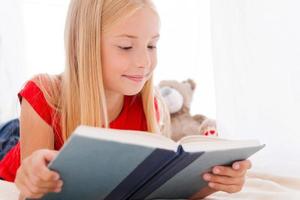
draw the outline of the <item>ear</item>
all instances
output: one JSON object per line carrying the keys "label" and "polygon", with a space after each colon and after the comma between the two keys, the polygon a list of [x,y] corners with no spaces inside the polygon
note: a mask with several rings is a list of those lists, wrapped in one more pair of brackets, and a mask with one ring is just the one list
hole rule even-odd
{"label": "ear", "polygon": [[192,90],[193,91],[194,91],[196,87],[196,83],[191,79],[189,79],[185,81],[182,83],[186,83],[189,84]]}

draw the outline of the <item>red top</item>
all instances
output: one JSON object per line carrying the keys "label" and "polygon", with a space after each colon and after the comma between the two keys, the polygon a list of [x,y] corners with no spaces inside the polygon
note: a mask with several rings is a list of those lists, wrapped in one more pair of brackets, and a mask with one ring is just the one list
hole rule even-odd
{"label": "red top", "polygon": [[[59,150],[63,145],[63,141],[62,137],[61,128],[59,124],[57,119],[54,119],[54,110],[47,102],[41,90],[33,81],[29,81],[24,87],[18,94],[19,99],[21,104],[22,98],[26,99],[36,112],[46,123],[52,127],[54,135],[54,149]],[[133,96],[125,96],[122,111],[116,119],[110,123],[110,128],[130,130],[134,130],[147,131],[147,124],[143,108],[141,96],[140,94]],[[17,169],[19,168],[21,159],[20,152],[20,143],[16,143],[18,144],[12,148],[0,162],[0,177],[7,181],[13,182],[15,178]],[[157,99],[155,99],[156,116],[159,121],[159,112],[157,103]]]}

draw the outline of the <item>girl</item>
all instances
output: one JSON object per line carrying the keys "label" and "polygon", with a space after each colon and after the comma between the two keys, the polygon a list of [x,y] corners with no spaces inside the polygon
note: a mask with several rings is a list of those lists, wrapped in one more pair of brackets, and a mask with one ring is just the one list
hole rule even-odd
{"label": "girl", "polygon": [[[80,124],[100,127],[148,131],[154,134],[160,133],[168,136],[169,119],[162,102],[158,95],[154,93],[153,82],[153,72],[156,65],[156,47],[159,37],[159,16],[150,0],[71,0],[65,32],[66,60],[66,68],[63,74],[55,76],[43,75],[36,76],[26,84],[19,94],[21,105],[20,128],[20,142],[12,149],[8,153],[0,163],[0,177],[6,180],[15,182],[20,191],[20,199],[27,198],[40,198],[48,192],[60,192],[63,184],[59,174],[47,168],[47,164],[56,156],[58,151],[69,137],[74,129]],[[240,191],[243,185],[245,174],[250,165],[249,161],[236,162],[232,167],[215,166],[212,173],[203,174],[204,179],[210,182],[207,187],[196,194],[192,198],[202,198],[216,191],[235,192]],[[160,120],[165,125],[165,129],[160,131]]]}

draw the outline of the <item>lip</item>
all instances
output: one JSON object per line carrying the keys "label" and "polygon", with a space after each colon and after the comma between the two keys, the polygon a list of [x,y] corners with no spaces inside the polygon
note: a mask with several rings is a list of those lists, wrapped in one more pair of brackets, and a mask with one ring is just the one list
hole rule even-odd
{"label": "lip", "polygon": [[142,82],[146,77],[146,75],[123,75],[123,77],[124,77],[135,82]]}

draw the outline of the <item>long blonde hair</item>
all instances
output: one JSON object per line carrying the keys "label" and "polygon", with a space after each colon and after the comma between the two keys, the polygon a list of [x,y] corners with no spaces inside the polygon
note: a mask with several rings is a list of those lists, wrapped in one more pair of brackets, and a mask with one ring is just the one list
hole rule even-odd
{"label": "long blonde hair", "polygon": [[[64,73],[56,77],[46,76],[35,79],[38,84],[42,89],[47,100],[50,105],[57,110],[57,114],[61,116],[61,127],[64,140],[68,139],[75,128],[79,125],[84,125],[109,128],[107,106],[104,89],[101,59],[101,37],[102,33],[118,22],[122,18],[127,17],[143,7],[148,6],[155,11],[155,7],[150,0],[71,0],[66,24],[65,33],[66,65]],[[145,84],[141,92],[144,112],[146,117],[148,129],[149,132],[157,133],[161,132],[159,123],[157,123],[154,105],[154,96],[158,99],[160,111],[161,124],[164,124],[164,129],[169,126],[169,114],[158,92],[155,94],[153,83],[153,76]],[[167,131],[163,131],[166,136],[170,135],[168,127]]]}

